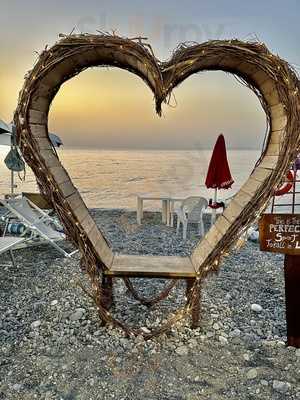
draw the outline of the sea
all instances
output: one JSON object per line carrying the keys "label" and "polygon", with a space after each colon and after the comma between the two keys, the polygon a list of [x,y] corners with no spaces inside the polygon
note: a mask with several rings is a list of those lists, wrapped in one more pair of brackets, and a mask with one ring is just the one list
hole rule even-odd
{"label": "sea", "polygon": [[[213,190],[205,188],[205,179],[211,155],[211,150],[180,151],[170,150],[165,151],[151,150],[114,150],[67,148],[63,147],[57,151],[61,161],[71,177],[74,184],[80,192],[88,207],[95,208],[124,208],[132,210],[136,209],[136,198],[138,194],[147,194],[155,197],[166,196],[181,198],[192,196],[203,196],[208,199],[213,197]],[[227,155],[234,183],[231,189],[218,191],[218,200],[224,200],[238,191],[253,169],[260,154],[260,150],[228,150]],[[27,165],[25,177],[15,172],[16,193],[38,190],[33,172]],[[9,150],[8,146],[0,146],[0,195],[10,193],[10,172],[4,164],[4,159]],[[144,204],[145,209],[153,210],[160,206],[160,202],[153,202],[149,201]]]}

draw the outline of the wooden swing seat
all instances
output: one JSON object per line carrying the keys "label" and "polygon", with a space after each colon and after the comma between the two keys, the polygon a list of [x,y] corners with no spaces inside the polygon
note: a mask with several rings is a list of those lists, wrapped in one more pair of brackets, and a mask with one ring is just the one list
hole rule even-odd
{"label": "wooden swing seat", "polygon": [[111,276],[147,277],[178,278],[194,278],[196,274],[194,267],[189,257],[169,256],[155,256],[133,255],[121,255],[115,254],[113,260],[113,262],[109,270],[106,271],[106,275]]}

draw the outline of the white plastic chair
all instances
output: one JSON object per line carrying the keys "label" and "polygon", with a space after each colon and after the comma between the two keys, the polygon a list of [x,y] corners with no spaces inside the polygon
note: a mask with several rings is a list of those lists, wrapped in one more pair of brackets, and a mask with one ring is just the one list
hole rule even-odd
{"label": "white plastic chair", "polygon": [[175,214],[177,215],[177,228],[176,233],[179,234],[180,224],[184,225],[183,226],[183,239],[185,240],[187,236],[187,228],[189,223],[197,223],[199,227],[199,235],[204,236],[203,212],[208,205],[208,203],[206,199],[202,197],[198,197],[192,196],[194,197],[189,197],[184,200],[183,201],[179,209],[175,210]]}
{"label": "white plastic chair", "polygon": [[25,197],[18,198],[2,199],[0,201],[2,204],[8,211],[8,213],[2,217],[7,220],[4,235],[5,235],[7,226],[12,216],[16,218],[25,225],[26,229],[21,236],[25,236],[29,231],[32,239],[38,237],[51,245],[55,248],[62,254],[67,257],[70,257],[78,251],[78,250],[68,253],[56,243],[65,239],[64,233],[58,231],[59,225],[55,220]]}

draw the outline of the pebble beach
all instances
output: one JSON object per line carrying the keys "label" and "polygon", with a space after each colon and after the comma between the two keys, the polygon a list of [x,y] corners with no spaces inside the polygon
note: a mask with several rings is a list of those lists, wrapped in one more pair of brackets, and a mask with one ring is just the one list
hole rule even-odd
{"label": "pebble beach", "polygon": [[[248,241],[243,248],[227,257],[219,273],[206,280],[203,286],[202,300],[201,327],[192,330],[188,318],[177,324],[167,333],[145,342],[142,337],[126,338],[120,329],[101,326],[94,305],[78,285],[78,280],[88,288],[88,278],[79,266],[79,254],[70,259],[63,258],[47,244],[15,251],[16,268],[9,264],[9,257],[5,255],[1,258],[0,282],[0,399],[15,400],[23,399],[68,400],[110,399],[125,400],[191,400],[260,399],[265,400],[300,399],[300,350],[286,346],[285,305],[282,255],[260,252],[257,244]],[[191,228],[187,241],[176,235],[175,229],[161,225],[159,213],[147,212],[142,226],[136,225],[134,213],[118,210],[91,209],[92,214],[115,251],[132,254],[188,255],[199,239],[196,227]],[[148,329],[158,325],[184,301],[184,282],[179,282],[168,298],[149,310],[131,297],[121,279],[115,279],[115,303],[112,313],[128,323]],[[133,279],[134,283],[144,295],[151,296],[167,283],[162,279]],[[71,249],[71,244],[65,243],[66,248]]]}

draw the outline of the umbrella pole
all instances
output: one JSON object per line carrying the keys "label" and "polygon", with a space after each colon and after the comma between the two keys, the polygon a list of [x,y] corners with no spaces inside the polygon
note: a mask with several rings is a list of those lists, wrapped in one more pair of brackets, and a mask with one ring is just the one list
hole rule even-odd
{"label": "umbrella pole", "polygon": [[[14,180],[14,172],[15,171],[11,170],[11,196],[15,195],[14,194],[15,183]],[[15,129],[13,126],[11,134],[11,142],[10,149],[12,150],[14,148],[15,144]]]}
{"label": "umbrella pole", "polygon": [[[215,223],[216,219],[216,209],[213,208],[212,210],[211,225],[213,225]],[[215,188],[214,195],[214,203],[213,201],[214,205],[217,201],[217,188]]]}
{"label": "umbrella pole", "polygon": [[[14,193],[14,172],[15,171],[11,170],[11,193],[12,197]],[[10,149],[12,150],[14,142],[14,133],[12,130],[11,138],[11,142]]]}
{"label": "umbrella pole", "polygon": [[11,195],[15,194],[14,193],[14,171],[11,170]]}

